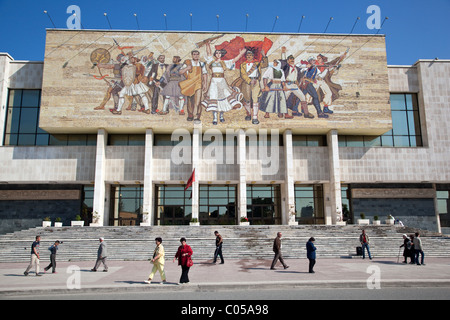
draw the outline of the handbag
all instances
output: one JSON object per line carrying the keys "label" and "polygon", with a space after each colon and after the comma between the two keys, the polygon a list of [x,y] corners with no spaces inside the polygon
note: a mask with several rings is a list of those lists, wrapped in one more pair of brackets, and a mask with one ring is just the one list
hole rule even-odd
{"label": "handbag", "polygon": [[187,268],[188,267],[192,267],[194,263],[193,262],[192,258],[190,257],[188,257],[188,259],[186,263]]}

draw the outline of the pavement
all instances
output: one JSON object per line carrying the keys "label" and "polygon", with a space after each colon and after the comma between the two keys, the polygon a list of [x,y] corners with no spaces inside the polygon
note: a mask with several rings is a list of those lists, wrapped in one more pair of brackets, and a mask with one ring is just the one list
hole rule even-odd
{"label": "pavement", "polygon": [[189,272],[190,283],[179,285],[178,281],[181,274],[181,268],[170,259],[166,260],[165,270],[168,282],[162,285],[159,273],[156,274],[151,284],[145,284],[152,267],[149,261],[108,261],[108,272],[103,272],[103,266],[96,272],[91,271],[95,261],[87,261],[57,262],[56,274],[49,272],[43,273],[43,268],[49,263],[48,258],[42,258],[40,262],[40,276],[36,276],[33,267],[28,276],[24,275],[27,263],[0,263],[0,298],[21,295],[79,293],[131,291],[163,291],[184,290],[188,291],[247,290],[294,288],[365,288],[374,289],[390,287],[450,287],[450,258],[426,258],[424,266],[405,264],[395,258],[375,258],[371,260],[358,257],[337,259],[331,258],[318,259],[313,273],[308,273],[308,259],[284,259],[290,268],[284,269],[278,261],[275,270],[270,270],[271,260],[249,259],[229,259],[225,258],[225,264],[211,264],[212,260],[195,261]]}

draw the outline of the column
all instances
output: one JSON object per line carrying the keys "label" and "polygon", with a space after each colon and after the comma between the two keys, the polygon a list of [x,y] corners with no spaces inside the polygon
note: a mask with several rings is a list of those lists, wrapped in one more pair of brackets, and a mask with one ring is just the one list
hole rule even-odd
{"label": "column", "polygon": [[343,224],[342,206],[340,176],[340,169],[338,141],[338,135],[337,130],[330,130],[327,135],[327,139],[329,159],[329,166],[330,180],[329,187],[330,203],[329,210],[326,210],[326,215],[330,214],[330,217],[325,217],[327,222],[331,217],[331,224]]}
{"label": "column", "polygon": [[201,141],[201,130],[202,126],[201,125],[194,125],[192,141],[192,171],[190,174],[195,170],[195,178],[192,184],[192,218],[195,219],[195,218],[199,220],[199,180],[200,176],[198,168],[200,163]]}
{"label": "column", "polygon": [[94,191],[93,210],[94,216],[92,226],[101,226],[105,225],[105,221],[109,218],[105,216],[105,209],[106,203],[105,204],[106,187],[105,183],[106,167],[106,149],[108,134],[105,129],[98,129],[97,138],[95,173]]}
{"label": "column", "polygon": [[290,130],[286,130],[283,134],[285,152],[285,181],[284,186],[285,210],[285,214],[282,218],[282,224],[297,225],[299,224],[295,220],[295,202],[294,179],[293,156],[292,131]]}
{"label": "column", "polygon": [[0,146],[4,145],[3,144],[4,138],[4,131],[6,119],[7,106],[8,92],[9,82],[10,62],[14,60],[9,54],[5,53],[0,53],[0,75],[3,75],[3,81],[0,81],[0,129],[1,127],[0,134]]}
{"label": "column", "polygon": [[237,150],[237,156],[239,168],[239,174],[238,195],[238,221],[240,221],[242,217],[247,217],[247,202],[246,179],[246,135],[244,129],[239,129],[237,135],[237,143],[238,141]]}
{"label": "column", "polygon": [[153,172],[152,164],[153,152],[152,153],[153,147],[154,134],[152,129],[146,129],[145,145],[144,166],[144,180],[143,203],[143,216],[142,220],[144,220],[139,224],[142,226],[149,226],[154,224],[153,208],[152,204],[153,192],[152,172]]}

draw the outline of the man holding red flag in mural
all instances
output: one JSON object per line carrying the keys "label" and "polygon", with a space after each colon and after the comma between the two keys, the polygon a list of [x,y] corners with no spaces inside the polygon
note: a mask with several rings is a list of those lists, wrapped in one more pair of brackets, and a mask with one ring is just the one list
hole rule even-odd
{"label": "man holding red flag in mural", "polygon": [[245,47],[246,51],[245,57],[242,57],[236,61],[236,68],[240,68],[240,77],[233,82],[232,86],[240,87],[240,89],[243,95],[244,104],[247,114],[245,119],[249,121],[252,120],[252,124],[259,124],[258,115],[258,97],[261,91],[260,86],[261,75],[262,75],[261,69],[268,67],[268,61],[266,54],[271,48],[273,43],[270,39],[266,38],[262,41],[255,41],[245,42],[243,38],[237,37],[229,42],[228,41],[216,46],[216,50],[226,49],[227,54],[222,58],[226,60],[235,58]]}

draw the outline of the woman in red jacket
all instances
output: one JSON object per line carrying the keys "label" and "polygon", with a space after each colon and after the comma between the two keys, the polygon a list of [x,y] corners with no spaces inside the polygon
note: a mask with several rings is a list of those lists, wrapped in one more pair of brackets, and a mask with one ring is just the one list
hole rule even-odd
{"label": "woman in red jacket", "polygon": [[192,262],[191,257],[193,254],[193,252],[190,246],[186,244],[186,240],[184,237],[180,239],[181,245],[182,246],[179,246],[178,250],[173,260],[174,263],[177,258],[178,260],[178,265],[180,265],[182,269],[182,272],[181,277],[179,283],[181,284],[185,283],[189,283],[188,273]]}

